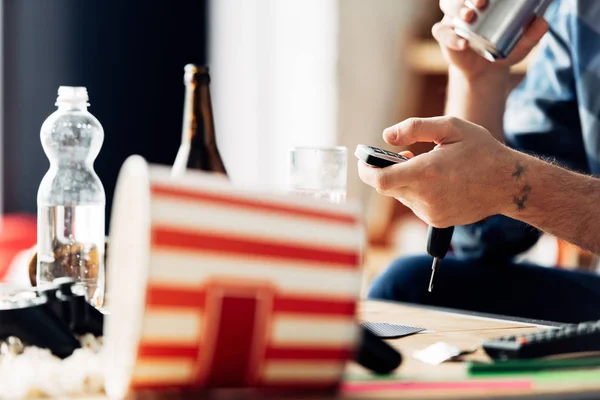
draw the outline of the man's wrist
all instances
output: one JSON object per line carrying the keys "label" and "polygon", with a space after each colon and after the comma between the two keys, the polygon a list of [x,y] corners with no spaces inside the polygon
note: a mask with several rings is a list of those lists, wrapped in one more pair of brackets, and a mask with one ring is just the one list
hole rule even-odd
{"label": "man's wrist", "polygon": [[451,64],[448,71],[450,83],[451,82],[457,83],[476,92],[483,92],[498,91],[503,94],[505,93],[508,87],[510,74],[510,69],[507,67],[498,67],[494,66],[476,73],[471,73],[468,71],[463,71]]}
{"label": "man's wrist", "polygon": [[600,254],[600,245],[597,212],[597,200],[600,196],[600,180],[562,168],[558,166],[535,157],[513,151],[513,155],[506,160],[513,163],[513,172],[502,176],[502,181],[507,182],[499,195],[499,213],[511,218],[522,221],[543,231],[590,251]]}
{"label": "man's wrist", "polygon": [[494,68],[484,73],[480,73],[476,76],[468,76],[452,65],[449,72],[448,92],[445,111],[446,115],[465,119],[488,129],[498,141],[504,142],[503,117],[509,86],[509,73],[498,68]]}
{"label": "man's wrist", "polygon": [[503,169],[502,169],[500,182],[502,182],[498,200],[499,207],[497,213],[502,214],[511,218],[526,221],[531,215],[536,213],[537,207],[544,202],[544,198],[547,190],[553,190],[552,187],[553,176],[556,171],[557,167],[537,158],[506,147],[510,154],[506,156]]}
{"label": "man's wrist", "polygon": [[497,165],[491,173],[491,177],[496,183],[496,190],[489,194],[494,198],[491,214],[501,214],[513,218],[518,218],[518,214],[522,212],[527,208],[533,187],[533,181],[535,178],[532,173],[532,164],[535,160],[534,158],[504,146],[501,152],[499,151]]}

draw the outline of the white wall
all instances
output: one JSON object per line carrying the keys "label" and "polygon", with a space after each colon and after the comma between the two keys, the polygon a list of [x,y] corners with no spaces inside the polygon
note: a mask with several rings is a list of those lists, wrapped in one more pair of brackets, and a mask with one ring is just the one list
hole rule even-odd
{"label": "white wall", "polygon": [[233,181],[239,184],[281,186],[287,185],[288,150],[293,145],[346,145],[349,150],[348,198],[364,198],[368,190],[357,178],[353,152],[357,143],[381,144],[381,132],[387,125],[395,122],[401,105],[403,71],[400,57],[402,34],[420,0],[214,0],[210,3],[209,30],[209,62],[212,67],[214,112],[219,145]]}
{"label": "white wall", "polygon": [[293,145],[334,145],[336,138],[336,78],[337,0],[217,0],[210,3],[210,31],[209,60],[212,70],[212,87],[216,128],[222,153],[233,181],[245,184],[266,184],[270,186],[284,186],[287,182],[288,149]]}
{"label": "white wall", "polygon": [[[338,141],[352,152],[358,143],[371,144],[377,146],[384,146],[381,134],[384,129],[407,116],[403,111],[411,100],[410,74],[402,58],[403,46],[409,39],[409,30],[418,17],[423,6],[423,0],[340,0],[338,4],[340,16],[338,46],[339,63],[338,68]],[[355,159],[349,161],[348,180],[348,197],[359,199],[364,203],[373,191],[358,178]]]}
{"label": "white wall", "polygon": [[266,18],[261,17],[262,9],[257,8],[262,0],[216,0],[209,3],[209,64],[211,69],[213,110],[215,119],[215,128],[221,153],[233,180],[253,182],[259,178],[259,159],[262,155],[259,151],[259,142],[264,140],[265,127],[261,120],[264,119],[261,113],[266,107],[264,98],[260,96],[259,89],[268,79],[268,72],[261,68],[262,49],[265,39],[261,25]]}

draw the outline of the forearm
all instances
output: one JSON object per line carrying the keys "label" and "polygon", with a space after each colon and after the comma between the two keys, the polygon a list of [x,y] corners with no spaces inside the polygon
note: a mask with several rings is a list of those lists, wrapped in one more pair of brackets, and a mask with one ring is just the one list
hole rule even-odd
{"label": "forearm", "polygon": [[541,160],[515,151],[511,151],[510,161],[512,165],[502,173],[507,179],[502,195],[504,209],[500,211],[506,216],[523,221],[544,231],[596,254],[600,254],[600,180],[592,177],[572,172]]}
{"label": "forearm", "polygon": [[465,119],[482,126],[489,130],[498,141],[504,142],[503,119],[508,92],[509,76],[508,69],[504,71],[495,70],[486,75],[475,78],[467,78],[454,67],[450,66],[449,71],[449,79],[445,115]]}

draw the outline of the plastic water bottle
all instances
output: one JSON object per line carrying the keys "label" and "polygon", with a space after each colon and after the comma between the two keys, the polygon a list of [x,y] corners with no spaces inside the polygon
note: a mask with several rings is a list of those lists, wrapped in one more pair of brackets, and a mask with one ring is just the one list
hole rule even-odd
{"label": "plastic water bottle", "polygon": [[98,307],[102,306],[104,299],[105,194],[103,186],[92,165],[101,148],[104,138],[104,132],[100,123],[88,110],[88,94],[85,87],[74,87],[60,86],[56,105],[58,109],[46,119],[42,126],[40,135],[43,148],[50,162],[50,167],[39,187],[37,199],[38,211],[37,244],[37,286],[41,287],[49,284],[56,278],[67,276],[76,280],[76,290],[84,292],[89,302]]}

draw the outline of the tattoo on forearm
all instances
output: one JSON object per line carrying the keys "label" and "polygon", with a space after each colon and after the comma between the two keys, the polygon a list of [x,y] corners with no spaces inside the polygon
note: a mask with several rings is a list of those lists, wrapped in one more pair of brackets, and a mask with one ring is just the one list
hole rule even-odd
{"label": "tattoo on forearm", "polygon": [[[517,196],[513,196],[513,202],[516,206],[518,211],[523,211],[526,207],[526,202],[530,194],[532,189],[529,184],[525,183]],[[514,173],[512,175],[516,180],[516,181],[520,182],[524,180],[527,168],[519,162],[517,162]]]}
{"label": "tattoo on forearm", "polygon": [[520,194],[517,196],[513,196],[513,201],[517,207],[518,212],[519,211],[523,211],[526,207],[525,208],[525,203],[528,198],[530,191],[531,193],[531,188],[530,186],[526,184],[521,190]]}
{"label": "tattoo on forearm", "polygon": [[528,169],[519,162],[518,161],[515,168],[515,172],[511,175],[518,181],[521,181],[522,177],[523,177],[527,170]]}

